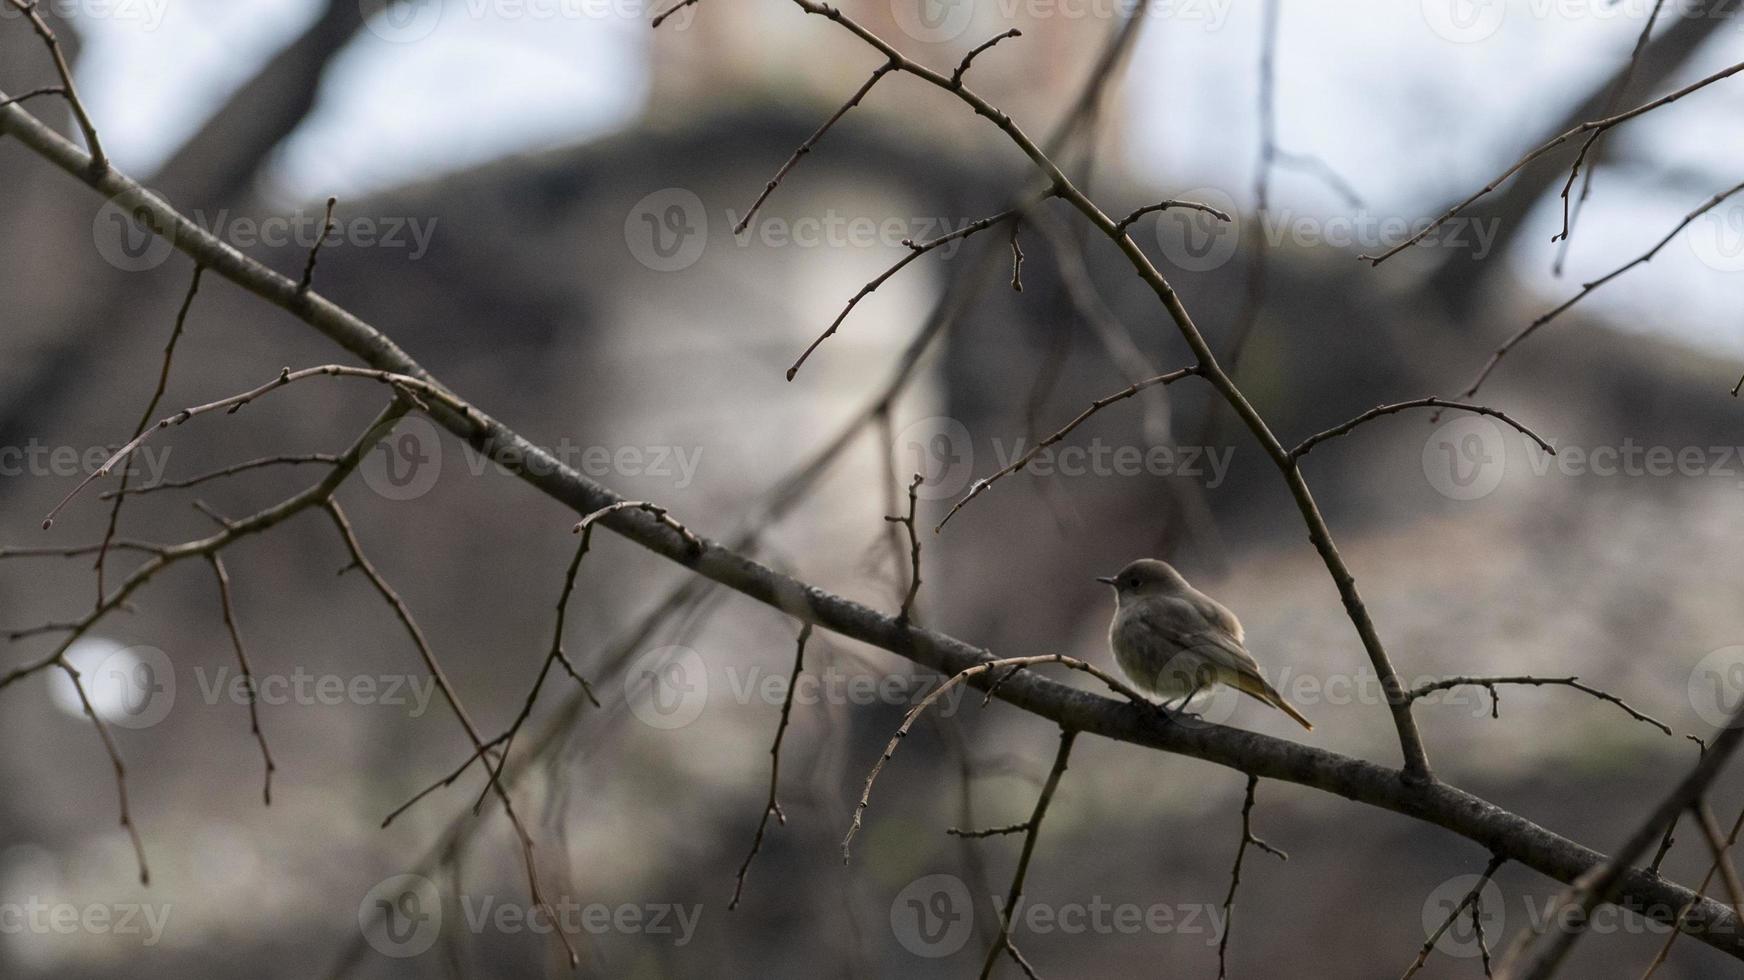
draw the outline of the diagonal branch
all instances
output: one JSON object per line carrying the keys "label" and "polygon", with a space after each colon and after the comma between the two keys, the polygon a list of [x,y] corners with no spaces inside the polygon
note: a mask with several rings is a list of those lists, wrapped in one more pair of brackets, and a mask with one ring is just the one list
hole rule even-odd
{"label": "diagonal branch", "polygon": [[[164,349],[162,363],[155,389],[135,427],[132,438],[137,439],[144,434],[165,393],[178,343],[183,334],[187,317],[200,284],[203,267],[196,264],[186,293],[175,319],[171,334]],[[102,600],[105,590],[104,573],[109,544],[116,536],[131,470],[123,468],[120,479],[120,488],[116,491],[105,534],[94,564],[98,603]]]}
{"label": "diagonal branch", "polygon": [[1000,914],[1000,929],[997,937],[989,949],[980,973],[980,980],[988,980],[1001,953],[1008,953],[1024,967],[1026,973],[1034,977],[1033,971],[1023,961],[1011,939],[1011,926],[1023,892],[1023,887],[1039,835],[1040,827],[1068,764],[1069,756],[1078,733],[1071,729],[1062,729],[1058,748],[1052,767],[1025,828],[1024,842],[1005,902]]}
{"label": "diagonal branch", "polygon": [[804,140],[770,180],[746,213],[734,226],[733,232],[736,236],[745,230],[757,212],[785,177],[816,145],[827,132],[850,110],[855,107],[866,97],[877,82],[896,67],[894,63],[886,63],[873,71],[870,76],[853,95],[828,118],[820,127]]}
{"label": "diagonal branch", "polygon": [[741,898],[745,880],[751,864],[760,850],[770,817],[775,817],[783,826],[787,820],[778,799],[781,750],[785,733],[788,727],[796,689],[802,671],[806,645],[812,634],[813,625],[806,623],[801,628],[797,641],[793,666],[770,751],[771,759],[768,797],[749,850],[735,877],[734,892],[727,911],[735,910]]}
{"label": "diagonal branch", "polygon": [[276,767],[260,724],[258,710],[258,689],[238,627],[233,602],[229,577],[220,556],[215,552],[206,556],[217,582],[224,623],[238,661],[239,667],[248,695],[248,707],[251,733],[258,744],[264,764],[263,805],[270,806],[272,777]]}
{"label": "diagonal branch", "polygon": [[1021,457],[997,472],[972,484],[967,494],[956,503],[934,529],[936,533],[962,508],[1002,478],[1022,470],[1039,454],[1068,435],[1076,428],[1108,405],[1129,398],[1150,387],[1170,384],[1181,379],[1202,373],[1197,367],[1190,366],[1136,382],[1112,394],[1096,400],[1087,408],[1063,427],[1039,442]]}

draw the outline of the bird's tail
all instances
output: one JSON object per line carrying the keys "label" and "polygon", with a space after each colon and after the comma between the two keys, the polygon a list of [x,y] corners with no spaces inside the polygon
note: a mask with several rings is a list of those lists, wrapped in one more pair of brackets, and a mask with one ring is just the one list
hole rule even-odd
{"label": "bird's tail", "polygon": [[1291,705],[1272,687],[1262,678],[1244,673],[1237,675],[1234,685],[1238,690],[1282,711],[1308,731],[1313,731],[1313,726],[1295,707]]}

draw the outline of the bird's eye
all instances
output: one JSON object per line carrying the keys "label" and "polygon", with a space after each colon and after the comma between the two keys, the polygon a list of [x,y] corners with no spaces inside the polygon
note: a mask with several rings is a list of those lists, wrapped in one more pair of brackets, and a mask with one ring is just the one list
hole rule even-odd
{"label": "bird's eye", "polygon": [[1125,584],[1130,588],[1136,588],[1139,584],[1137,578],[1129,578]]}

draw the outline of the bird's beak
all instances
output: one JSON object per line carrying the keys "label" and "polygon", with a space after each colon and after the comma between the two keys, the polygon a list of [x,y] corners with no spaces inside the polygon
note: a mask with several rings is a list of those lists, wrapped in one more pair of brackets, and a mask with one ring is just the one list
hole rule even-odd
{"label": "bird's beak", "polygon": [[1095,581],[1111,586],[1116,585],[1116,578],[1111,576],[1107,577],[1096,577]]}

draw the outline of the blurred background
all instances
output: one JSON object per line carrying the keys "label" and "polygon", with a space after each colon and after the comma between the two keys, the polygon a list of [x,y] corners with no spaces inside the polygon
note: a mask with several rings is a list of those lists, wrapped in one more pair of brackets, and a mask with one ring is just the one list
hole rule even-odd
{"label": "blurred background", "polygon": [[[1317,725],[1306,737],[1273,711],[1212,700],[1207,717],[1396,765],[1394,734],[1361,648],[1278,474],[1245,431],[1190,381],[1116,404],[931,533],[956,499],[1101,396],[1190,360],[1178,333],[1117,253],[1055,202],[1021,224],[1021,293],[1004,227],[922,256],[865,299],[789,384],[783,372],[859,289],[923,241],[1005,208],[1028,184],[1022,155],[958,102],[907,77],[887,77],[783,181],[741,235],[732,230],[785,159],[882,61],[842,29],[786,3],[695,3],[652,32],[645,0],[75,0],[45,5],[115,164],[248,255],[294,277],[338,197],[315,288],[385,331],[454,389],[620,494],[664,503],[685,523],[824,588],[894,611],[909,584],[904,487],[920,471],[921,621],[1007,656],[1062,652],[1108,666],[1105,575],[1137,556],[1163,556],[1240,614],[1267,673]],[[1607,134],[1568,242],[1556,242],[1571,151],[1539,161],[1422,244],[1373,269],[1354,256],[1384,251],[1558,131],[1683,86],[1744,56],[1732,3],[1154,0],[1067,166],[1111,215],[1174,196],[1229,209],[1232,223],[1171,211],[1133,226],[1219,352],[1240,346],[1238,381],[1287,445],[1382,402],[1461,392],[1500,341],[1666,236],[1690,210],[1739,180],[1738,81],[1724,81]],[[466,760],[469,746],[400,625],[313,512],[226,553],[277,774],[263,807],[261,761],[209,569],[174,567],[70,651],[114,731],[153,879],[141,888],[102,747],[62,678],[39,674],[0,696],[0,974],[23,977],[564,976],[562,947],[536,922],[515,836],[474,770],[382,828],[384,816]],[[1578,675],[1671,726],[1672,736],[1569,688],[1458,689],[1417,709],[1439,775],[1595,849],[1610,850],[1677,778],[1744,695],[1744,454],[1731,387],[1744,367],[1744,204],[1728,200],[1508,356],[1479,396],[1559,446],[1556,460],[1489,420],[1401,414],[1317,449],[1304,468],[1397,667],[1409,682],[1463,674]],[[1026,820],[1058,740],[1048,723],[978,696],[942,698],[885,769],[846,868],[839,848],[866,773],[908,708],[938,684],[895,656],[820,632],[810,640],[781,759],[782,826],[771,822],[734,910],[727,907],[768,793],[769,751],[794,657],[795,623],[603,533],[579,571],[564,644],[603,707],[558,672],[546,681],[510,768],[541,876],[589,976],[967,976],[990,943],[1021,837],[960,840],[944,830]],[[1482,848],[1437,829],[1296,786],[1261,783],[1253,829],[1291,858],[1248,852],[1231,922],[1223,907],[1246,779],[1205,763],[1083,739],[1044,824],[1014,939],[1042,976],[1213,976],[1225,928],[1231,976],[1396,977],[1486,863]],[[10,139],[0,145],[0,510],[5,545],[67,547],[100,541],[110,515],[101,480],[44,533],[41,516],[128,435],[150,396],[192,264]],[[418,618],[473,717],[493,734],[512,724],[548,651],[576,517],[414,417],[339,492],[363,545]],[[1038,138],[1055,131],[1129,7],[1111,0],[852,0],[842,8],[934,69],[1011,26],[1024,33],[977,57],[968,81]],[[379,389],[311,382],[158,437],[137,457],[133,486],[180,480],[260,455],[341,452],[381,407]],[[290,316],[208,273],[192,304],[161,414],[344,355]],[[122,537],[174,543],[248,513],[306,487],[320,463],[142,494],[122,511]],[[89,557],[0,560],[0,629],[79,617],[98,595]],[[1578,946],[1567,976],[1639,976],[1664,942],[1664,928],[1619,912]],[[1557,884],[1506,865],[1482,904],[1491,946],[1540,922]],[[0,9],[0,88],[12,96],[54,82],[52,65],[26,20]],[[1445,935],[1420,976],[1479,974],[1479,938],[1463,923]],[[1685,939],[1658,976],[1719,977],[1736,966]],[[1693,838],[1670,851],[1666,873],[1693,884],[1708,866]],[[54,649],[54,635],[17,638],[0,655],[8,668]],[[1728,824],[1744,794],[1728,779],[1712,800]],[[64,107],[38,97],[26,106],[71,135]],[[115,553],[109,582],[140,559]]]}

